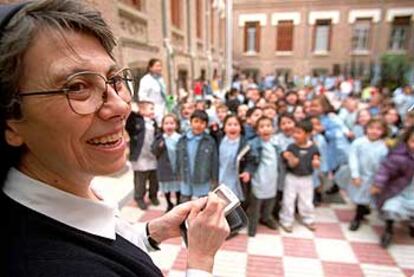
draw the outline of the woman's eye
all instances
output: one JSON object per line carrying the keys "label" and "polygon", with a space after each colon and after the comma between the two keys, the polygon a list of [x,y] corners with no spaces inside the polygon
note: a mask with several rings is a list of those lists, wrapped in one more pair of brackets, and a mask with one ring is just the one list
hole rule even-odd
{"label": "woman's eye", "polygon": [[67,90],[68,88],[69,92],[74,92],[72,93],[80,92],[86,89],[87,89],[87,85],[86,84],[81,82],[76,82],[78,83],[74,83],[67,85]]}

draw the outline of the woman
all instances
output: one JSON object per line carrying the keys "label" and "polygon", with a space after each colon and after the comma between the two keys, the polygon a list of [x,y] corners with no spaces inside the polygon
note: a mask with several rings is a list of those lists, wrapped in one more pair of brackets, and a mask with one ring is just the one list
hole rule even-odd
{"label": "woman", "polygon": [[156,250],[161,241],[180,235],[179,226],[187,218],[188,226],[188,274],[197,274],[201,271],[211,272],[215,254],[229,232],[224,217],[223,205],[213,196],[179,206],[167,214],[148,223],[145,230],[138,230],[115,216],[117,212],[115,207],[110,206],[91,189],[90,183],[94,176],[114,173],[122,168],[126,161],[125,153],[126,143],[123,136],[125,121],[130,111],[130,103],[134,82],[129,70],[119,68],[113,58],[112,51],[115,44],[113,35],[99,13],[71,0],[43,0],[10,6],[0,6],[0,132],[0,157],[8,157],[2,164],[0,174],[3,229],[6,235],[1,238],[1,276],[162,276],[161,272],[153,263],[147,254],[147,250]]}
{"label": "woman", "polygon": [[166,86],[161,74],[162,74],[162,65],[160,60],[153,58],[148,63],[147,69],[147,73],[140,81],[138,96],[139,96],[139,101],[150,101],[154,103],[155,109],[155,118],[157,122],[158,126],[161,126],[161,122],[164,115],[166,111]]}

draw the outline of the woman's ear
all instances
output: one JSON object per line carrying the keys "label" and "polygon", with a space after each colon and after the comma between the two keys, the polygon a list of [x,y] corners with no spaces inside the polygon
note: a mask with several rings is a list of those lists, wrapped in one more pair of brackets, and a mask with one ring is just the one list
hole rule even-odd
{"label": "woman's ear", "polygon": [[6,123],[6,127],[5,134],[4,134],[6,142],[10,145],[16,147],[22,146],[24,142],[24,140],[19,131],[18,132],[18,128],[16,122],[11,121],[7,121]]}

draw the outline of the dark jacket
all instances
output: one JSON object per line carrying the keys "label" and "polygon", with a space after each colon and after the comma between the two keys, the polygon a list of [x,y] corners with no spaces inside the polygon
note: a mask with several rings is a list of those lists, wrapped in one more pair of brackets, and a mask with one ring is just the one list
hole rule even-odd
{"label": "dark jacket", "polygon": [[[145,121],[143,117],[139,114],[134,112],[131,112],[127,120],[126,125],[126,130],[130,138],[130,152],[129,161],[136,161],[140,155],[142,147],[144,142],[145,134]],[[155,120],[153,120],[154,124],[155,132],[155,137],[157,133],[157,126]]]}
{"label": "dark jacket", "polygon": [[377,196],[375,200],[378,208],[381,208],[385,201],[397,195],[405,189],[411,182],[414,175],[414,159],[413,154],[409,153],[406,144],[402,143],[392,150],[389,153],[380,166],[374,179],[374,184],[381,189],[381,193]]}
{"label": "dark jacket", "polygon": [[190,176],[189,157],[188,158],[187,145],[188,139],[186,135],[183,135],[180,139],[177,145],[177,172],[179,180],[183,181],[188,184],[197,185],[205,184],[209,182],[216,185],[218,181],[218,153],[216,144],[213,138],[207,133],[204,132],[198,146],[195,161],[193,176]]}
{"label": "dark jacket", "polygon": [[166,182],[177,181],[178,179],[176,172],[173,169],[170,160],[165,140],[161,131],[156,137],[152,144],[151,149],[152,153],[156,156],[157,160],[157,177],[158,181],[162,182]]}

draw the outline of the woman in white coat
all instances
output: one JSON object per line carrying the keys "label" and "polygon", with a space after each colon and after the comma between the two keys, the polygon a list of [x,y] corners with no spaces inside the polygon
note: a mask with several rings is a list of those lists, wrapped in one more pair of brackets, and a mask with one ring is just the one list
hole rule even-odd
{"label": "woman in white coat", "polygon": [[140,101],[149,101],[154,103],[155,113],[155,119],[159,127],[163,117],[166,112],[166,86],[161,74],[162,74],[162,64],[160,60],[154,58],[148,61],[147,72],[140,81],[139,88],[138,96]]}

